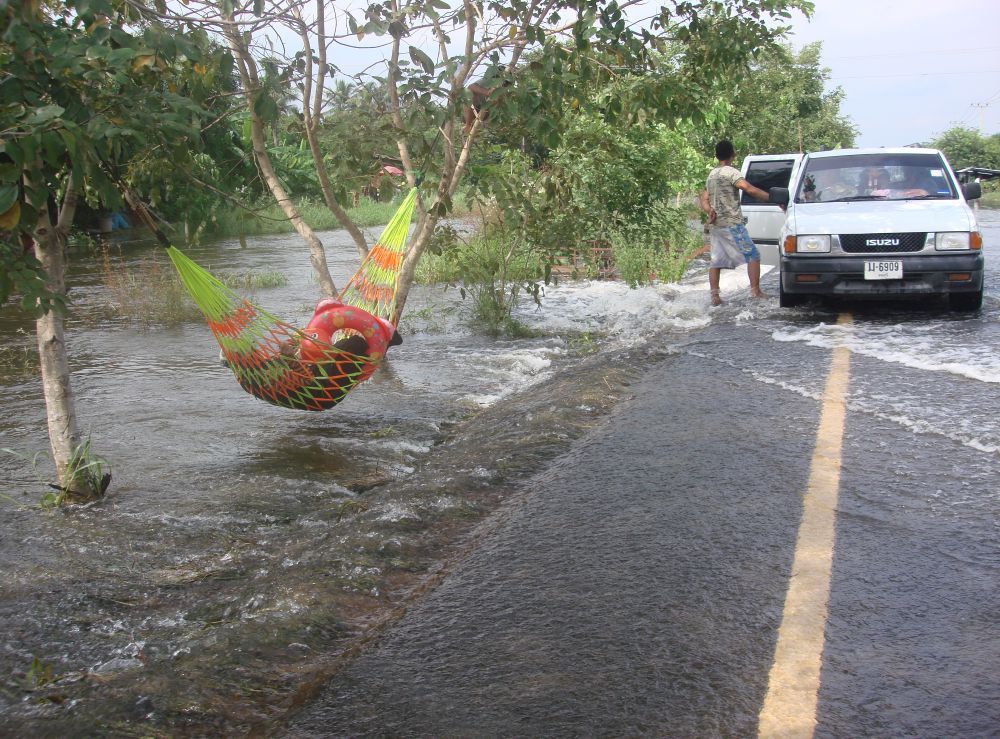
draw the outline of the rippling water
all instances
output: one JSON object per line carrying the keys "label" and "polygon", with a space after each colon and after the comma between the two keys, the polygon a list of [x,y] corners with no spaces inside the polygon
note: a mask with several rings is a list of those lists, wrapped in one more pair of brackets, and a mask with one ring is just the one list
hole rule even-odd
{"label": "rippling water", "polygon": [[[302,645],[333,644],[380,616],[393,587],[405,587],[406,573],[426,571],[442,553],[436,543],[488,510],[491,486],[558,453],[613,394],[614,373],[606,373],[594,396],[566,405],[574,419],[543,406],[532,412],[530,394],[474,452],[524,424],[518,413],[533,415],[540,428],[531,451],[505,461],[456,450],[423,477],[414,473],[464,418],[494,408],[503,414],[504,400],[583,362],[595,336],[605,352],[636,345],[669,322],[707,322],[704,299],[661,321],[642,320],[642,312],[672,292],[664,287],[630,293],[618,284],[550,288],[543,310],[524,305],[521,318],[540,330],[539,338],[514,340],[485,338],[469,327],[459,291],[422,287],[413,289],[401,329],[405,339],[378,373],[331,412],[309,414],[272,407],[245,395],[217,360],[217,346],[203,323],[145,327],[112,315],[99,257],[75,254],[70,284],[75,309],[66,332],[79,418],[97,453],[111,461],[115,478],[108,499],[92,509],[45,513],[34,508],[50,475],[43,398],[34,373],[15,370],[0,378],[5,399],[0,444],[24,456],[0,455],[5,507],[0,547],[4,586],[0,615],[7,625],[0,648],[4,684],[0,696],[0,719],[10,727],[45,719],[51,727],[124,726],[141,717],[166,726],[242,726],[267,717],[303,677],[326,669],[327,658]],[[291,323],[305,324],[318,297],[304,248],[295,237],[255,239],[246,249],[231,241],[190,248],[188,254],[217,273],[277,270],[289,279],[286,287],[258,291],[257,302]],[[341,285],[358,263],[354,247],[342,232],[323,233],[335,278]],[[32,351],[32,324],[11,310],[3,311],[0,324],[8,350]],[[121,245],[120,259],[133,270],[156,255],[154,246]],[[301,674],[270,683],[269,672],[279,663]]]}
{"label": "rippling water", "polygon": [[[307,685],[333,667],[314,645],[335,645],[379,621],[395,590],[409,587],[408,573],[431,572],[457,532],[488,510],[506,481],[542,466],[588,426],[629,380],[628,353],[686,351],[733,360],[695,341],[698,330],[713,323],[751,329],[775,346],[830,346],[845,340],[855,354],[882,363],[883,381],[851,386],[851,407],[915,432],[945,435],[992,456],[1000,449],[1000,416],[980,404],[975,389],[1000,383],[1000,278],[990,269],[984,310],[977,316],[895,309],[858,319],[849,330],[837,325],[835,311],[819,306],[790,311],[738,298],[746,283],[742,274],[724,274],[723,292],[734,299],[721,309],[710,310],[702,263],[679,285],[631,289],[614,282],[569,283],[547,288],[541,308],[522,304],[517,317],[540,332],[537,338],[512,340],[484,338],[469,327],[458,291],[429,287],[414,288],[401,327],[405,340],[376,375],[333,411],[313,415],[271,407],[244,394],[217,361],[217,346],[203,324],[145,328],[109,315],[99,259],[76,257],[71,283],[76,308],[67,333],[79,418],[97,453],[111,460],[115,476],[110,497],[98,507],[66,513],[35,510],[49,472],[43,457],[37,475],[22,458],[0,454],[6,499],[0,536],[5,632],[0,641],[0,725],[12,729],[40,719],[53,726],[124,728],[145,719],[170,731],[208,732],[252,725],[309,696]],[[233,241],[187,249],[190,256],[215,271],[278,270],[288,277],[288,286],[258,291],[257,302],[289,322],[304,325],[318,296],[303,245],[293,236],[254,239],[245,250]],[[48,448],[40,383],[29,373],[13,371],[0,378],[4,399],[0,443],[29,457]],[[961,377],[971,389],[945,408],[919,386],[910,394],[884,393],[885,378],[910,372]],[[760,383],[816,398],[818,365],[777,371],[764,354],[739,360]],[[357,253],[343,233],[322,234],[338,285],[354,270]],[[0,314],[0,331],[8,348],[32,347],[31,324],[7,309]],[[1000,216],[982,210],[990,265],[1000,260]],[[595,372],[591,393],[580,397],[552,382],[570,373]],[[152,246],[122,246],[122,257],[131,267],[151,257]],[[478,412],[489,432],[460,430],[463,420]],[[531,391],[547,382],[545,396]]]}

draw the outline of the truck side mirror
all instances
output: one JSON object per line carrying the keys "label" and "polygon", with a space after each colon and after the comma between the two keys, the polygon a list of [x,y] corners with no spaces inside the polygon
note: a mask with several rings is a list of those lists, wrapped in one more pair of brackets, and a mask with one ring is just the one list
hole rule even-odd
{"label": "truck side mirror", "polygon": [[971,182],[963,184],[963,192],[966,200],[973,200],[981,198],[982,192],[981,183],[977,182]]}
{"label": "truck side mirror", "polygon": [[789,201],[789,192],[788,188],[776,187],[771,187],[769,190],[769,198],[768,202],[783,205],[787,205]]}

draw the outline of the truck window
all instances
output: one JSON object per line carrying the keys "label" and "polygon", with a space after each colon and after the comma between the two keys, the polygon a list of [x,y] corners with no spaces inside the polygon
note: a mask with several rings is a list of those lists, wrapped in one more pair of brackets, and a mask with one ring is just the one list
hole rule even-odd
{"label": "truck window", "polygon": [[[795,160],[789,159],[787,160],[759,161],[751,162],[744,177],[749,183],[767,192],[772,187],[788,187],[791,173]],[[762,205],[762,203],[741,191],[741,204],[747,204]]]}

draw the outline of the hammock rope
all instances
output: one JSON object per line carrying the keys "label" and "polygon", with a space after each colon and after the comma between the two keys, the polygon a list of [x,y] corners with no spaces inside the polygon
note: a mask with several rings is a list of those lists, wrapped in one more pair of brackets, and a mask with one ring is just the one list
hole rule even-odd
{"label": "hammock rope", "polygon": [[[284,408],[315,411],[326,410],[341,402],[351,389],[370,376],[385,355],[382,351],[359,349],[356,334],[362,334],[368,347],[384,347],[388,337],[383,342],[377,332],[393,330],[400,270],[405,254],[406,240],[417,194],[416,187],[408,193],[357,271],[342,290],[338,299],[345,307],[336,308],[335,323],[343,328],[332,335],[317,337],[278,318],[240,295],[173,246],[166,248],[184,286],[204,316],[221,349],[224,359],[242,388],[259,399]],[[300,355],[298,348],[303,340],[309,340],[311,351],[309,360]]]}

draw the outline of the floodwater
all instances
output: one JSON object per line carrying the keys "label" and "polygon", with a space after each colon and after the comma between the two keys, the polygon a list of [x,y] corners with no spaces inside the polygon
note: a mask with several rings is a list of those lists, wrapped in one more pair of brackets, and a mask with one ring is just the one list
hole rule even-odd
{"label": "floodwater", "polygon": [[[582,736],[754,737],[768,682],[817,430],[818,402],[830,370],[831,346],[848,346],[851,354],[828,617],[825,625],[816,737],[994,737],[1000,720],[997,626],[1000,549],[996,533],[1000,472],[998,330],[997,218],[984,218],[990,263],[986,307],[979,315],[953,314],[933,305],[813,305],[792,311],[734,296],[703,329],[657,333],[666,357],[649,357],[629,394],[610,418],[523,487],[522,494],[490,518],[490,534],[387,633],[330,681],[278,736],[293,738],[343,736],[577,737]],[[678,294],[668,298],[673,307],[697,296]],[[850,322],[838,323],[843,306],[854,315]],[[774,274],[763,285],[774,292]]]}
{"label": "floodwater", "polygon": [[[522,318],[540,331],[537,338],[512,340],[484,337],[467,323],[468,310],[456,288],[414,288],[400,330],[405,339],[375,376],[333,410],[313,414],[274,407],[246,395],[218,362],[218,348],[203,322],[143,326],[108,309],[114,298],[103,283],[103,255],[74,252],[70,280],[74,310],[66,331],[78,416],[95,452],[112,463],[113,481],[107,500],[87,509],[43,512],[36,507],[51,477],[41,385],[31,368],[13,367],[0,378],[4,400],[0,445],[21,455],[0,454],[4,525],[0,530],[0,561],[3,573],[0,726],[124,730],[136,722],[170,731],[241,731],[283,711],[310,682],[331,668],[331,658],[446,554],[443,547],[490,509],[506,480],[529,473],[561,451],[614,401],[618,372],[603,372],[590,398],[532,394],[532,388],[576,367],[600,365],[593,357],[642,345],[659,327],[708,324],[705,296],[646,320],[645,310],[662,305],[669,288],[630,292],[621,284],[599,283],[552,291],[553,308],[522,305]],[[215,272],[277,271],[288,277],[287,287],[258,290],[254,300],[289,323],[304,325],[318,296],[305,249],[296,236],[280,236],[191,247],[185,253]],[[0,316],[6,356],[33,352],[32,323],[8,308]],[[323,233],[335,281],[342,285],[358,263],[355,249],[343,232]],[[111,259],[134,269],[168,261],[150,244],[111,245]],[[499,416],[479,441],[460,426],[485,411]],[[519,434],[534,424],[537,429],[526,452]]]}
{"label": "floodwater", "polygon": [[[737,297],[745,277],[727,273],[722,288],[734,297],[721,309],[710,310],[702,263],[681,284],[629,290],[617,282],[584,282],[549,287],[540,309],[526,302],[517,315],[540,335],[516,340],[486,338],[470,327],[457,289],[415,288],[400,328],[405,339],[375,376],[332,411],[315,414],[276,408],[245,395],[217,360],[217,348],[204,323],[140,326],[109,311],[99,255],[75,256],[71,283],[75,309],[67,333],[79,419],[97,453],[112,462],[114,478],[108,499],[89,508],[44,512],[35,507],[50,471],[43,457],[37,474],[23,457],[0,454],[4,525],[0,530],[4,632],[0,640],[0,729],[35,733],[206,734],[257,731],[309,699],[367,634],[387,623],[408,594],[432,581],[441,561],[461,556],[471,544],[466,535],[516,484],[560,455],[603,415],[654,358],[674,351],[729,360],[716,346],[697,344],[698,330],[719,323],[753,331],[777,347],[831,346],[845,338],[834,311],[812,305],[790,312]],[[884,363],[891,372],[959,376],[976,388],[1000,385],[1000,278],[990,270],[984,311],[977,316],[889,311],[855,326],[849,340],[854,354]],[[890,395],[875,381],[852,389],[852,404],[879,421],[920,434],[942,434],[993,459],[1000,449],[1000,420],[969,391],[946,411],[929,390]],[[304,248],[295,236],[202,245],[185,252],[217,273],[267,270],[284,273],[288,286],[257,291],[256,302],[291,323],[303,325],[318,295]],[[4,399],[0,444],[29,458],[48,447],[40,384],[32,372],[9,368],[0,378]],[[740,361],[761,384],[799,397],[818,398],[818,366],[776,371],[764,351]],[[343,233],[322,234],[338,285],[355,269],[357,254]],[[32,347],[31,324],[7,309],[0,316],[4,348]],[[980,210],[990,265],[1000,259],[1000,212]],[[127,244],[118,257],[133,267],[152,258],[156,247]]]}

